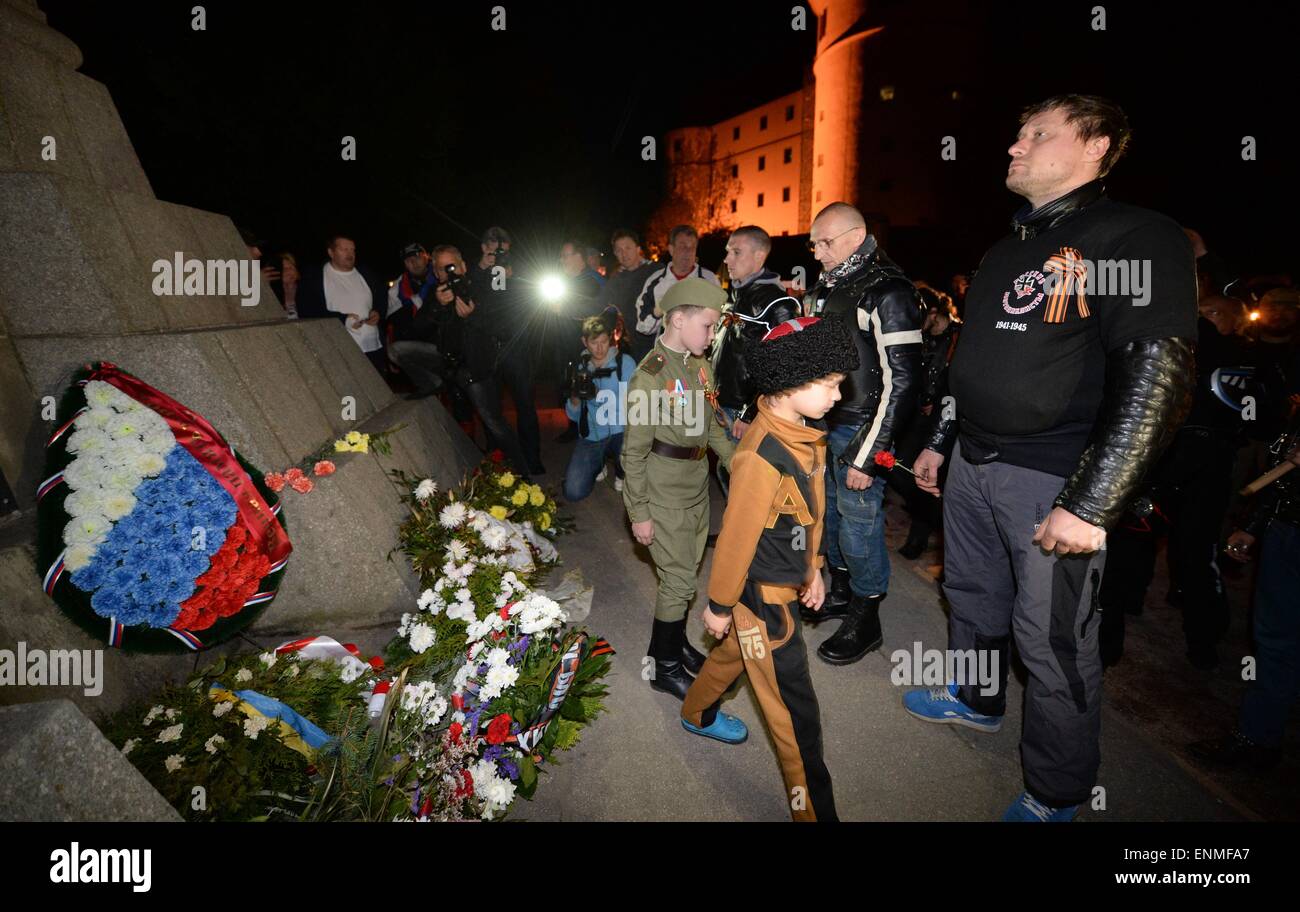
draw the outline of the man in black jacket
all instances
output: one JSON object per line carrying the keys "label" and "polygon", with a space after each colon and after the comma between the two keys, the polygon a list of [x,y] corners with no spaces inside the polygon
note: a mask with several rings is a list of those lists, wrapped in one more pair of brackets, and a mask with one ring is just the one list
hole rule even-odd
{"label": "man in black jacket", "polygon": [[896,439],[914,412],[920,387],[921,307],[915,287],[878,246],[858,209],[837,201],[824,208],[811,223],[809,246],[825,270],[805,300],[809,315],[845,320],[858,352],[859,365],[840,386],[841,400],[826,416],[833,485],[828,478],[826,501],[826,543],[832,584],[820,613],[808,611],[804,616],[811,621],[843,616],[841,627],[816,650],[819,657],[832,664],[848,664],[859,660],[884,641],[878,611],[889,586],[890,566],[884,535],[884,470],[876,461],[877,454],[892,452]]}
{"label": "man in black jacket", "polygon": [[1127,146],[1130,127],[1120,107],[1095,96],[1064,95],[1025,110],[1005,184],[1028,201],[1013,220],[1013,232],[988,250],[968,292],[962,335],[949,372],[956,416],[942,415],[929,448],[915,462],[918,484],[934,493],[944,438],[960,432],[944,490],[945,591],[950,607],[950,651],[963,660],[948,686],[906,693],[904,707],[916,718],[989,732],[1000,730],[1005,707],[1010,635],[1029,673],[1020,748],[1026,789],[1009,807],[1004,820],[1067,821],[1091,798],[1098,770],[1102,671],[1099,655],[1097,610],[1106,536],[1186,414],[1193,382],[1197,292],[1191,244],[1177,223],[1157,213],[1108,200],[1100,182]]}
{"label": "man in black jacket", "polygon": [[411,243],[401,250],[405,271],[389,287],[386,317],[389,356],[415,384],[415,390],[405,398],[417,399],[432,395],[444,385],[444,378],[450,370],[443,336],[450,321],[455,319],[454,313],[436,298],[439,281],[429,254],[420,243]]}
{"label": "man in black jacket", "polygon": [[800,301],[788,295],[778,274],[765,268],[765,261],[771,250],[771,239],[767,232],[756,226],[743,226],[732,233],[727,243],[725,261],[729,275],[728,301],[715,336],[712,362],[719,404],[732,424],[730,430],[734,440],[739,440],[753,417],[756,394],[745,367],[745,350],[778,325],[801,315]]}

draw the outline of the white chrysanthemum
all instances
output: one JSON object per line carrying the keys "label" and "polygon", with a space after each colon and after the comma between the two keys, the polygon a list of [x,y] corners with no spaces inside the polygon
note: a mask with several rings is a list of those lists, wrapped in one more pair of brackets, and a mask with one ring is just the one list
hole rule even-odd
{"label": "white chrysanthemum", "polygon": [[150,709],[143,721],[143,725],[148,726],[160,715],[164,712],[164,707],[160,705],[156,705]]}
{"label": "white chrysanthemum", "polygon": [[116,415],[111,408],[92,407],[76,418],[75,427],[79,429],[90,429],[103,430]]}
{"label": "white chrysanthemum", "polygon": [[99,487],[102,481],[103,475],[107,470],[107,466],[97,458],[86,455],[80,456],[63,469],[63,480],[71,490],[79,490]]}
{"label": "white chrysanthemum", "polygon": [[453,692],[458,693],[462,692],[470,679],[474,676],[478,664],[474,662],[467,662],[459,668],[453,678],[451,686]]}
{"label": "white chrysanthemum", "polygon": [[160,429],[149,430],[142,434],[140,444],[143,450],[162,456],[166,455],[176,444],[175,438],[171,430],[165,425]]}
{"label": "white chrysanthemum", "polygon": [[253,676],[250,670],[242,668],[236,673],[235,678],[237,682],[244,682],[251,681]]}
{"label": "white chrysanthemum", "polygon": [[481,537],[485,546],[494,551],[503,551],[507,546],[509,537],[507,532],[500,526],[491,526],[482,532]]}
{"label": "white chrysanthemum", "polygon": [[476,793],[485,803],[484,814],[485,818],[489,809],[494,813],[504,812],[515,799],[516,786],[513,782],[498,775],[488,777],[482,788],[478,787],[476,778]]}
{"label": "white chrysanthemum", "polygon": [[534,568],[534,564],[531,553],[526,549],[517,549],[511,551],[506,560],[507,565],[514,570],[524,572],[531,572]]}
{"label": "white chrysanthemum", "polygon": [[156,740],[160,743],[167,743],[175,741],[179,739],[184,727],[184,723],[178,723],[160,731]]}
{"label": "white chrysanthemum", "polygon": [[467,587],[462,587],[455,592],[455,597],[458,602],[465,603],[470,603],[472,600],[472,594]]}
{"label": "white chrysanthemum", "polygon": [[442,525],[447,528],[457,528],[466,518],[466,508],[463,502],[456,501],[447,505],[440,511],[439,520]]}
{"label": "white chrysanthemum", "polygon": [[228,701],[221,701],[213,708],[213,717],[220,718],[227,714],[233,707],[235,703]]}
{"label": "white chrysanthemum", "polygon": [[117,389],[104,381],[94,380],[87,383],[84,388],[85,398],[92,408],[104,409],[112,405],[119,393]]}
{"label": "white chrysanthemum", "polygon": [[469,648],[468,658],[472,661],[478,658],[478,657],[483,650],[487,648],[486,644],[481,641],[477,641]]}
{"label": "white chrysanthemum", "polygon": [[418,601],[418,606],[421,610],[437,615],[445,606],[445,602],[435,589],[426,589],[421,595]]}
{"label": "white chrysanthemum", "polygon": [[116,440],[123,439],[138,438],[142,431],[141,424],[136,415],[132,414],[121,414],[114,420],[109,422],[106,428],[108,435]]}
{"label": "white chrysanthemum", "polygon": [[[108,491],[114,491],[130,493],[139,485],[142,476],[135,466],[119,465],[114,465],[104,472],[100,485]],[[157,458],[155,457],[141,457],[145,458]]]}
{"label": "white chrysanthemum", "polygon": [[437,493],[437,485],[432,479],[424,479],[419,483],[414,492],[414,496],[422,502],[426,501]]}
{"label": "white chrysanthemum", "polygon": [[220,744],[225,743],[225,738],[219,734],[213,734],[205,743],[204,747],[206,752],[215,755]]}
{"label": "white chrysanthemum", "polygon": [[458,602],[448,606],[446,610],[447,617],[454,620],[460,620],[469,623],[475,621],[475,611],[472,603]]}
{"label": "white chrysanthemum", "polygon": [[408,612],[402,615],[398,630],[399,636],[406,636],[413,616]]}
{"label": "white chrysanthemum", "polygon": [[78,429],[69,435],[66,442],[66,451],[82,455],[98,455],[103,453],[110,447],[112,440],[105,431],[95,428],[88,427],[83,429]]}
{"label": "white chrysanthemum", "polygon": [[269,651],[258,655],[259,661],[268,668],[268,669],[274,667],[278,658],[274,651]]}
{"label": "white chrysanthemum", "polygon": [[122,491],[113,491],[107,493],[102,499],[102,512],[110,521],[116,521],[131,513],[138,502],[133,494]]}
{"label": "white chrysanthemum", "polygon": [[515,683],[519,677],[519,671],[511,665],[489,667],[485,679],[484,684],[479,697],[485,702],[494,699]]}
{"label": "white chrysanthemum", "polygon": [[64,502],[64,509],[70,517],[74,517],[91,514],[105,514],[104,500],[107,493],[97,487],[83,487],[68,494]]}
{"label": "white chrysanthemum", "polygon": [[256,740],[261,731],[265,730],[269,725],[271,720],[267,716],[255,715],[245,719],[243,726],[243,731],[245,735],[251,739]]}
{"label": "white chrysanthemum", "polygon": [[166,769],[169,773],[173,773],[183,765],[183,756],[179,754],[168,755],[165,761],[165,765]]}
{"label": "white chrysanthemum", "polygon": [[96,546],[88,544],[78,544],[67,547],[64,557],[65,570],[69,572],[75,572],[89,565],[93,559],[96,552]]}
{"label": "white chrysanthemum", "polygon": [[351,683],[361,676],[367,666],[359,661],[345,662],[340,665],[340,678],[343,683]]}
{"label": "white chrysanthemum", "polygon": [[492,521],[488,514],[477,510],[471,510],[469,524],[474,531],[481,533],[491,525]]}
{"label": "white chrysanthemum", "polygon": [[524,585],[520,582],[516,574],[512,571],[508,571],[502,575],[502,588],[504,592],[508,589],[525,589]]}
{"label": "white chrysanthemum", "polygon": [[166,461],[162,456],[155,452],[146,452],[141,453],[134,457],[130,465],[133,470],[143,477],[153,477],[161,473],[165,467]]}
{"label": "white chrysanthemum", "polygon": [[410,630],[409,643],[413,652],[421,654],[434,645],[436,638],[435,630],[427,624],[413,624]]}
{"label": "white chrysanthemum", "polygon": [[140,739],[134,737],[127,740],[121,748],[121,752],[124,756],[129,754],[140,742]]}
{"label": "white chrysanthemum", "polygon": [[481,639],[493,630],[490,619],[486,618],[481,620],[477,619],[469,622],[466,632],[467,641],[472,642]]}
{"label": "white chrysanthemum", "polygon": [[509,651],[503,648],[498,647],[490,650],[485,658],[490,668],[507,664],[510,656]]}
{"label": "white chrysanthemum", "polygon": [[111,521],[102,514],[85,514],[74,518],[65,526],[63,538],[65,543],[70,546],[79,544],[96,545],[104,541],[112,527]]}
{"label": "white chrysanthemum", "polygon": [[462,541],[453,539],[449,544],[447,552],[448,559],[459,563],[465,562],[469,556],[469,547]]}

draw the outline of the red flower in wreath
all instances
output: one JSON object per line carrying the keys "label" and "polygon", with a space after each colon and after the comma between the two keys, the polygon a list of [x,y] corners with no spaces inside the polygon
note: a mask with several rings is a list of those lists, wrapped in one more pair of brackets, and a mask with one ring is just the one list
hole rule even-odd
{"label": "red flower in wreath", "polygon": [[326,476],[332,474],[336,471],[336,466],[332,461],[326,460],[321,460],[316,462],[313,468],[313,473],[317,476]]}
{"label": "red flower in wreath", "polygon": [[295,481],[304,477],[304,474],[301,469],[297,467],[292,467],[284,473],[285,480],[291,484]]}
{"label": "red flower in wreath", "polygon": [[273,472],[265,475],[264,478],[266,485],[270,490],[277,493],[283,490],[287,481],[283,474]]}
{"label": "red flower in wreath", "polygon": [[874,460],[876,464],[888,469],[895,467],[896,462],[894,454],[888,451],[881,451],[875,454]]}
{"label": "red flower in wreath", "polygon": [[492,719],[487,728],[486,741],[492,745],[503,744],[509,736],[512,719],[508,713],[502,713]]}
{"label": "red flower in wreath", "polygon": [[458,722],[453,722],[449,727],[448,732],[448,736],[453,743],[459,743],[463,728],[462,724]]}
{"label": "red flower in wreath", "polygon": [[302,494],[310,493],[314,486],[314,482],[309,478],[304,475],[290,482],[290,486],[296,491]]}
{"label": "red flower in wreath", "polygon": [[500,449],[494,449],[489,453],[489,458],[492,463],[500,465],[504,462],[505,457],[504,452]]}

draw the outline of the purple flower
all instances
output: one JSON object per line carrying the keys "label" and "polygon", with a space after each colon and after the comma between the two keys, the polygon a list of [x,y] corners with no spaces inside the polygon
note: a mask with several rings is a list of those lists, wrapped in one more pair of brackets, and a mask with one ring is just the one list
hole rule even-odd
{"label": "purple flower", "polygon": [[519,770],[517,765],[511,759],[501,759],[499,763],[500,768],[503,770],[511,781],[519,779]]}

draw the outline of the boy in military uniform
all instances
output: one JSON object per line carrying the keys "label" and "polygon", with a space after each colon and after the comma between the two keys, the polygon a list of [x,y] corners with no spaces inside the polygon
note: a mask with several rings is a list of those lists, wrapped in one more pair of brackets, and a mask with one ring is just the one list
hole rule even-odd
{"label": "boy in military uniform", "polygon": [[704,655],[689,645],[685,635],[686,615],[697,590],[697,578],[709,531],[708,449],[713,449],[723,467],[728,467],[735,445],[714,414],[716,396],[710,364],[706,356],[726,298],[724,290],[706,280],[692,277],[674,284],[657,306],[663,317],[663,331],[628,383],[626,423],[621,459],[625,474],[624,499],[635,540],[648,547],[659,580],[649,655],[655,660],[651,687],[682,699],[704,662]]}
{"label": "boy in military uniform", "polygon": [[759,394],[758,414],[739,445],[731,466],[731,489],[709,581],[705,626],[722,643],[713,649],[682,704],[682,725],[687,731],[728,743],[744,742],[748,732],[742,721],[719,710],[721,696],[746,671],[778,754],[794,821],[833,821],[837,819],[830,777],[823,758],[819,707],[809,673],[807,652],[802,638],[800,605],[819,612],[826,596],[823,578],[827,443],[825,431],[815,426],[841,397],[839,385],[859,364],[857,352],[844,321],[802,316],[777,325],[746,353],[746,366]]}

